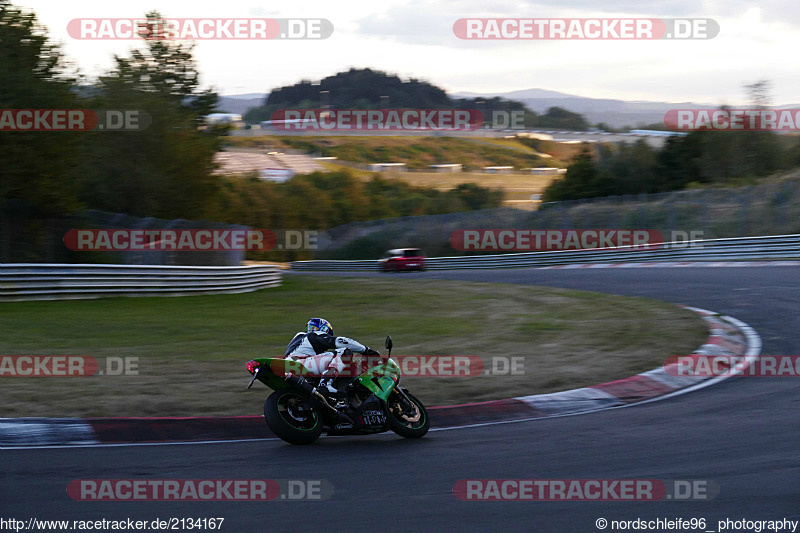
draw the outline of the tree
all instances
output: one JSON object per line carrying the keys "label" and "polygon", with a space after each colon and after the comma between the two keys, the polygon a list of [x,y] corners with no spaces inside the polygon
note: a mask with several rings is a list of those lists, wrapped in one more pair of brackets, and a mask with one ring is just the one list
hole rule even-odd
{"label": "tree", "polygon": [[609,147],[604,147],[599,150],[599,159],[597,165],[601,180],[594,184],[598,195],[607,196],[616,195],[650,193],[659,191],[660,189],[654,170],[657,154],[655,150],[643,140],[639,139],[634,143],[622,143]]}
{"label": "tree", "polygon": [[[198,218],[206,214],[216,189],[216,180],[212,174],[214,167],[214,154],[220,149],[219,130],[199,131],[204,116],[213,112],[218,96],[210,90],[199,91],[199,74],[192,56],[192,46],[173,43],[162,36],[154,35],[145,41],[146,47],[132,51],[130,57],[115,56],[116,68],[100,80],[100,96],[95,100],[98,106],[110,109],[131,109],[145,111],[153,119],[147,130],[134,132],[97,132],[92,137],[92,160],[86,171],[83,193],[88,203],[97,208],[142,216]],[[156,11],[146,14],[151,24],[156,24],[161,17]]]}
{"label": "tree", "polygon": [[577,156],[562,180],[556,180],[547,188],[543,194],[543,201],[547,202],[579,199],[584,198],[589,198],[598,195],[594,188],[598,173],[593,157],[590,151],[586,149]]}
{"label": "tree", "polygon": [[[34,131],[30,132],[0,132],[0,152],[2,159],[0,166],[0,200],[21,200],[28,209],[42,216],[51,216],[73,211],[80,205],[76,185],[82,153],[81,144],[87,134],[80,132],[55,132]],[[49,41],[45,30],[38,22],[34,14],[24,12],[12,6],[8,0],[0,0],[0,109],[73,109],[78,107],[78,98],[72,90],[75,80],[58,46]]]}
{"label": "tree", "polygon": [[[781,158],[779,143],[776,133],[768,131],[758,131],[756,132],[741,132],[738,154],[742,160],[743,174],[765,175],[779,168]],[[744,85],[751,106],[762,110],[766,109],[772,104],[771,89],[771,81],[762,79],[752,83]]]}
{"label": "tree", "polygon": [[751,105],[758,109],[765,109],[770,105],[772,100],[770,95],[771,87],[771,82],[765,79],[761,79],[752,83],[743,85],[748,95],[748,99]]}
{"label": "tree", "polygon": [[539,115],[537,122],[537,126],[541,127],[562,129],[569,130],[584,131],[589,128],[589,124],[582,115],[575,113],[559,107],[550,107],[544,115]]}

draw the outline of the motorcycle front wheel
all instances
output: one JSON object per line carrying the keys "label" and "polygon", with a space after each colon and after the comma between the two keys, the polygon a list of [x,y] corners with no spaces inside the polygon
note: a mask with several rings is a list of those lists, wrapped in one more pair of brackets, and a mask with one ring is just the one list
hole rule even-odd
{"label": "motorcycle front wheel", "polygon": [[410,405],[403,406],[407,403],[396,391],[390,395],[387,403],[389,414],[388,418],[390,429],[397,434],[405,438],[421,438],[427,433],[430,427],[430,421],[425,408],[421,401],[411,394],[406,391],[406,396],[411,400]]}

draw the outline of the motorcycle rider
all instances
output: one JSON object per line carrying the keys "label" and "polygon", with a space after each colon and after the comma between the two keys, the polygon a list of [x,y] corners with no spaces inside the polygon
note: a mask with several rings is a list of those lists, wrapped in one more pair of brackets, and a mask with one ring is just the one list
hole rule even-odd
{"label": "motorcycle rider", "polygon": [[[299,362],[314,375],[322,376],[319,387],[336,397],[339,391],[333,386],[332,382],[350,363],[349,357],[353,352],[371,356],[380,354],[378,352],[352,339],[345,337],[334,336],[331,324],[323,318],[312,318],[307,322],[307,332],[298,332],[286,347],[285,354],[285,359]],[[344,354],[346,361],[342,360]]]}

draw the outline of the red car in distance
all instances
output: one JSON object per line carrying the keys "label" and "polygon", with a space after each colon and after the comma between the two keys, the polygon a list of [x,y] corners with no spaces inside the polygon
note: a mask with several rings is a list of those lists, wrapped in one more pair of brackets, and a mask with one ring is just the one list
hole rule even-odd
{"label": "red car in distance", "polygon": [[425,270],[425,263],[426,257],[420,249],[416,248],[400,248],[387,251],[379,261],[381,272],[404,271],[412,271],[414,270],[421,271]]}

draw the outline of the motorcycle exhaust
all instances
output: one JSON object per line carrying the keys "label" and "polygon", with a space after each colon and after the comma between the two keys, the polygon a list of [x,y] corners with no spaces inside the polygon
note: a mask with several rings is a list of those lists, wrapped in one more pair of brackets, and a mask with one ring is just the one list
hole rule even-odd
{"label": "motorcycle exhaust", "polygon": [[334,414],[339,422],[337,423],[343,423],[348,424],[352,427],[359,427],[351,417],[331,406],[327,399],[314,387],[303,378],[290,374],[284,379],[288,383],[295,386],[308,393],[311,397],[315,399],[323,406]]}
{"label": "motorcycle exhaust", "polygon": [[313,397],[319,401],[325,406],[335,411],[335,409],[330,405],[325,397],[313,386],[306,380],[304,378],[295,376],[291,374],[285,377],[285,381],[292,385],[293,385],[308,393],[312,397]]}

